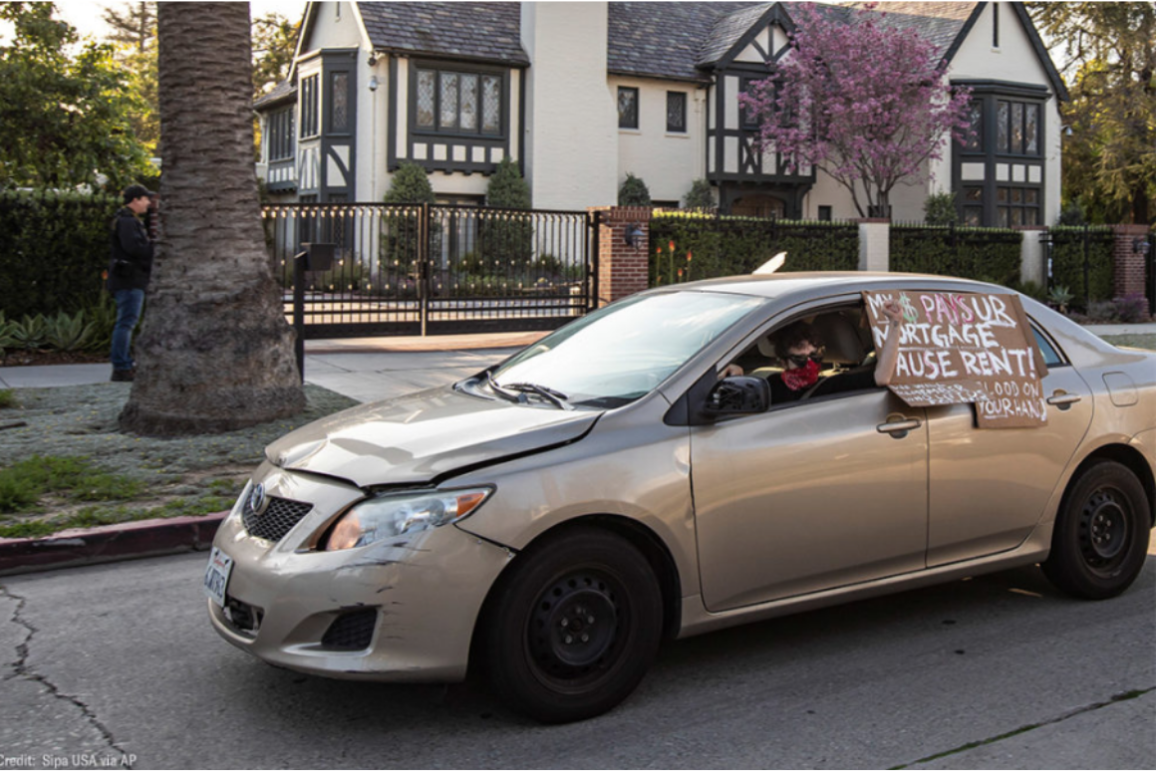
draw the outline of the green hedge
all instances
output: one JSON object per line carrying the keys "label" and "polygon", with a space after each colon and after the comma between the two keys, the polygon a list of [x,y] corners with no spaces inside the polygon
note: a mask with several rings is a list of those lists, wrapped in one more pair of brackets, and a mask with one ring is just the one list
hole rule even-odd
{"label": "green hedge", "polygon": [[655,212],[650,222],[649,286],[725,276],[748,274],[778,253],[787,251],[787,260],[782,272],[815,270],[854,271],[858,264],[858,230],[856,225],[809,221],[793,221],[712,215],[695,212]]}
{"label": "green hedge", "polygon": [[894,272],[906,272],[953,276],[984,281],[1009,286],[1020,282],[1022,233],[1011,229],[938,226],[915,226],[893,225],[890,230],[890,270]]}
{"label": "green hedge", "polygon": [[[1050,229],[1052,241],[1052,271],[1050,286],[1064,286],[1074,295],[1071,305],[1078,308],[1086,309],[1089,302],[1113,299],[1115,289],[1114,233],[1110,227],[1089,227],[1057,226]],[[1085,257],[1085,229],[1087,233],[1088,287],[1085,293],[1084,261]]]}
{"label": "green hedge", "polygon": [[10,320],[38,314],[53,315],[61,311],[72,313],[98,303],[103,286],[102,274],[109,260],[109,229],[111,221],[120,205],[119,198],[111,196],[69,193],[9,192],[0,192],[0,232],[3,243],[0,253],[0,306]]}

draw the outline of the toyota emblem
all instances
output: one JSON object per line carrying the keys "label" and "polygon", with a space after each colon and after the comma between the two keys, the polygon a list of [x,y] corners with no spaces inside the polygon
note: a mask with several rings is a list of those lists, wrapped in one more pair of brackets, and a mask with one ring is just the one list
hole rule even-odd
{"label": "toyota emblem", "polygon": [[266,501],[265,488],[263,484],[259,483],[253,487],[249,497],[249,507],[255,513],[260,514],[264,509],[266,505]]}

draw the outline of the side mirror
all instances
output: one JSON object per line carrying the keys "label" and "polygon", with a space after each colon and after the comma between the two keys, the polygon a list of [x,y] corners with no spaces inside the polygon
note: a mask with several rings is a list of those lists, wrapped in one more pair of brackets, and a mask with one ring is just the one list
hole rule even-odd
{"label": "side mirror", "polygon": [[770,404],[770,387],[768,381],[762,378],[749,376],[732,376],[719,381],[710,391],[702,412],[711,416],[750,414],[763,412],[767,410]]}

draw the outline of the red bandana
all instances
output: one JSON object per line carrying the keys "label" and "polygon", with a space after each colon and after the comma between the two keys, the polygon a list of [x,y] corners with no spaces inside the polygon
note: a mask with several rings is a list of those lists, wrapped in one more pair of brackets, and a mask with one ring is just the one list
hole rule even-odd
{"label": "red bandana", "polygon": [[818,381],[819,367],[818,361],[813,360],[809,360],[806,365],[797,368],[786,370],[782,372],[782,379],[785,385],[792,391],[798,391],[813,385]]}

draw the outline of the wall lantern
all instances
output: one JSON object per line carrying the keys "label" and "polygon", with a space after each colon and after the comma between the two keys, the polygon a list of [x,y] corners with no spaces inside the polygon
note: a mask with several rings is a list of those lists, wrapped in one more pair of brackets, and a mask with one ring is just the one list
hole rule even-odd
{"label": "wall lantern", "polygon": [[631,248],[635,248],[641,238],[644,234],[640,223],[631,223],[625,228],[624,239],[626,245]]}
{"label": "wall lantern", "polygon": [[1145,238],[1135,238],[1131,247],[1133,252],[1143,255],[1147,254],[1151,246]]}

